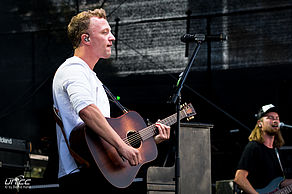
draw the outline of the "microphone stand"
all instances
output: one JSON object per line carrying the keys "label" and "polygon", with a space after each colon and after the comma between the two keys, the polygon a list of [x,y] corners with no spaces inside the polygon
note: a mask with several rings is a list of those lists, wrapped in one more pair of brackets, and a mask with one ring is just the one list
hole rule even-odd
{"label": "microphone stand", "polygon": [[195,59],[203,41],[205,41],[205,36],[201,36],[203,37],[199,37],[195,40],[197,43],[196,47],[188,64],[184,71],[179,77],[174,94],[173,94],[170,102],[174,104],[176,104],[177,118],[177,126],[175,130],[176,141],[175,142],[175,194],[179,194],[180,188],[180,165],[179,146],[179,141],[180,121],[180,112],[181,94],[181,90],[190,70],[193,63],[194,63]]}

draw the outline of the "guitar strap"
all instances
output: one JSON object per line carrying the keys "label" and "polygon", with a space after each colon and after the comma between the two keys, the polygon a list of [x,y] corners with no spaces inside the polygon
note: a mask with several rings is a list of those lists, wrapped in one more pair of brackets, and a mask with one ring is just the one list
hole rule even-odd
{"label": "guitar strap", "polygon": [[104,85],[103,86],[106,92],[110,97],[115,104],[124,112],[122,113],[127,113],[128,111],[125,107],[120,104],[116,97],[114,97],[114,96],[108,88]]}
{"label": "guitar strap", "polygon": [[60,127],[65,140],[65,142],[71,155],[81,166],[84,165],[87,167],[91,166],[90,165],[88,161],[83,158],[75,152],[72,150],[70,146],[66,135],[64,129],[63,124],[61,118],[58,114],[58,111],[56,107],[54,106],[53,105],[54,117],[56,122],[59,126]]}
{"label": "guitar strap", "polygon": [[280,165],[280,167],[282,171],[284,177],[285,179],[285,174],[283,168],[280,158],[277,148],[275,148],[275,151]]}

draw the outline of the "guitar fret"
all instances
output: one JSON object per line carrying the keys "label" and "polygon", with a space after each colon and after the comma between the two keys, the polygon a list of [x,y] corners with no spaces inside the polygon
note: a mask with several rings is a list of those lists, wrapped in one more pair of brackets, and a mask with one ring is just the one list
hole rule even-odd
{"label": "guitar fret", "polygon": [[275,192],[274,194],[290,194],[288,193],[292,192],[292,185],[289,185]]}
{"label": "guitar fret", "polygon": [[280,190],[275,193],[278,194],[276,193],[280,194],[289,194],[292,190],[292,185],[290,185],[282,189],[280,189]]}
{"label": "guitar fret", "polygon": [[[153,137],[156,133],[156,128],[155,124],[153,124],[139,131],[139,133],[141,137],[142,141],[144,141],[151,137]],[[159,122],[166,125],[171,125],[177,122],[177,113],[174,114],[160,121]],[[181,110],[180,113],[180,119],[185,118],[187,115],[186,110]]]}
{"label": "guitar fret", "polygon": [[291,192],[292,192],[292,185],[290,185],[285,188],[285,189],[287,192],[287,194]]}

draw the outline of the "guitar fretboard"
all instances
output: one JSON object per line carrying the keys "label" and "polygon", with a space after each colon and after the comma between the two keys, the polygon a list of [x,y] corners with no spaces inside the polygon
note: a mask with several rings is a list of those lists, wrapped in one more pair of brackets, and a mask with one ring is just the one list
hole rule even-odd
{"label": "guitar fretboard", "polygon": [[[143,141],[147,140],[148,138],[152,137],[157,134],[156,129],[155,123],[139,131],[140,136]],[[177,113],[175,113],[164,119],[159,121],[161,123],[169,126],[177,122]],[[180,111],[180,119],[186,118],[187,114],[184,108],[183,110]]]}
{"label": "guitar fretboard", "polygon": [[290,186],[287,186],[275,192],[274,194],[288,194],[292,192],[292,185],[288,185]]}

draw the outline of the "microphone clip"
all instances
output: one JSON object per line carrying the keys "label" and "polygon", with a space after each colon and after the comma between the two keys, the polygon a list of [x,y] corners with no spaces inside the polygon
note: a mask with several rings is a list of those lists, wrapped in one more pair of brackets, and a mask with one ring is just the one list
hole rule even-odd
{"label": "microphone clip", "polygon": [[189,42],[201,42],[205,41],[206,37],[205,34],[186,34],[181,37],[181,41],[186,43]]}
{"label": "microphone clip", "polygon": [[202,42],[206,40],[206,35],[204,34],[195,34],[193,37],[195,42],[196,41],[199,42],[197,41]]}
{"label": "microphone clip", "polygon": [[186,43],[191,42],[201,42],[199,43],[206,41],[222,41],[227,40],[227,36],[223,35],[224,34],[214,35],[197,34],[185,34],[181,37],[181,41]]}

